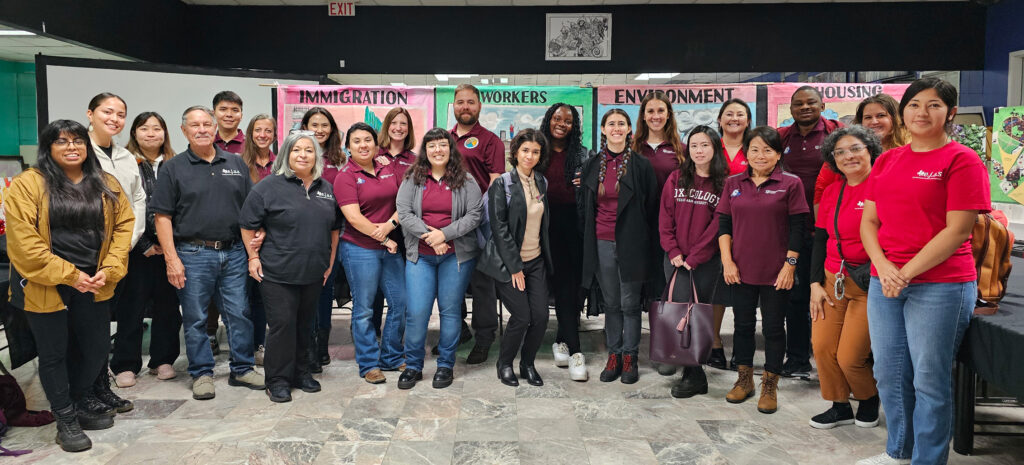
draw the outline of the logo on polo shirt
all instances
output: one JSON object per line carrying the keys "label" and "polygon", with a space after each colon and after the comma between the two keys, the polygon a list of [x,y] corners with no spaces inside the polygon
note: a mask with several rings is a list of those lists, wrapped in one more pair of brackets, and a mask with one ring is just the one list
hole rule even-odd
{"label": "logo on polo shirt", "polygon": [[317,191],[316,193],[316,197],[320,199],[333,200],[331,201],[335,200],[334,196],[332,194],[324,192]]}
{"label": "logo on polo shirt", "polygon": [[473,149],[479,145],[479,139],[475,137],[469,137],[464,143],[465,148],[469,149]]}
{"label": "logo on polo shirt", "polygon": [[788,154],[790,152],[790,148],[788,145],[784,150],[783,154]]}
{"label": "logo on polo shirt", "polygon": [[927,172],[923,170],[919,170],[913,178],[913,179],[932,180],[939,180],[943,177],[943,173],[941,170],[936,172]]}
{"label": "logo on polo shirt", "polygon": [[380,179],[385,179],[393,176],[395,174],[384,174],[380,176]]}
{"label": "logo on polo shirt", "polygon": [[397,162],[401,165],[410,166],[411,166],[411,163],[402,161]]}
{"label": "logo on polo shirt", "polygon": [[357,184],[362,184],[366,182],[364,178],[360,177],[358,177],[356,181]]}
{"label": "logo on polo shirt", "polygon": [[737,197],[741,195],[740,189],[735,189],[730,195],[730,197]]}
{"label": "logo on polo shirt", "polygon": [[766,194],[775,195],[773,194],[783,193],[786,191],[784,190],[773,190],[767,189],[763,191]]}
{"label": "logo on polo shirt", "polygon": [[862,210],[864,207],[864,201],[858,201],[855,208],[857,210]]}
{"label": "logo on polo shirt", "polygon": [[222,176],[242,176],[241,170],[224,168],[222,170]]}

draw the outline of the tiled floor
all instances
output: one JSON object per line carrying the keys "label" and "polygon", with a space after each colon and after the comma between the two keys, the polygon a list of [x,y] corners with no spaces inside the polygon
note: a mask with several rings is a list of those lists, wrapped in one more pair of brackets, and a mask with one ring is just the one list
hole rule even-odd
{"label": "tiled floor", "polygon": [[[555,324],[553,316],[537,366],[546,383],[544,387],[505,387],[495,377],[496,345],[487,363],[468,367],[464,362],[469,346],[461,346],[454,385],[439,391],[430,386],[435,359],[428,355],[424,381],[408,392],[396,389],[397,373],[389,373],[387,385],[370,385],[358,378],[349,336],[347,311],[335,315],[332,345],[334,360],[320,377],[324,390],[317,394],[294,393],[292,403],[273,404],[263,392],[227,386],[226,354],[218,357],[216,398],[205,402],[191,399],[183,355],[178,361],[179,378],[163,382],[142,374],[137,386],[118,392],[135,402],[135,411],[118,416],[114,428],[89,433],[95,447],[81,454],[66,454],[53,444],[55,427],[13,428],[3,440],[4,447],[35,449],[33,453],[17,458],[1,458],[0,464],[260,464],[585,464],[849,464],[885,450],[885,425],[868,430],[851,426],[819,431],[806,425],[809,418],[829,407],[819,396],[817,381],[783,380],[779,388],[780,410],[771,416],[756,412],[756,397],[740,405],[725,403],[724,396],[735,380],[735,373],[708,369],[709,394],[685,400],[673,399],[668,392],[676,377],[661,377],[644,362],[639,384],[601,383],[596,378],[602,366],[603,336],[601,319],[585,321],[583,343],[592,379],[584,384],[570,381],[565,370],[553,366],[550,350]],[[951,452],[950,464],[1007,464],[1024,462],[1024,442],[1017,438],[978,438],[976,455],[968,458]],[[1018,409],[996,409],[994,414],[1020,420]],[[428,342],[436,341],[436,315]],[[641,353],[646,351],[647,331]]]}

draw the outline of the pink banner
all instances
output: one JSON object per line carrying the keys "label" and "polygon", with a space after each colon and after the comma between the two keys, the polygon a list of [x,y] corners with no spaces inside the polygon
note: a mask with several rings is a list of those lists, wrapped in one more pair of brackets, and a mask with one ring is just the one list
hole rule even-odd
{"label": "pink banner", "polygon": [[899,101],[909,84],[866,84],[844,83],[782,83],[769,85],[767,92],[768,105],[767,118],[767,125],[774,127],[782,127],[791,125],[793,121],[789,107],[792,95],[799,88],[805,85],[810,85],[820,91],[826,108],[822,115],[829,119],[839,120],[846,124],[851,124],[856,112],[859,102],[868,97],[881,93],[887,94]]}
{"label": "pink banner", "polygon": [[601,86],[597,88],[597,121],[606,112],[613,108],[623,109],[633,118],[639,118],[639,105],[646,94],[659,90],[665,92],[672,104],[680,137],[685,137],[690,129],[698,125],[709,125],[717,128],[717,114],[723,102],[735,98],[743,99],[751,109],[752,117],[756,119],[757,90],[755,85],[734,84],[726,85],[697,85],[654,85],[632,86]]}
{"label": "pink banner", "polygon": [[388,111],[395,107],[402,107],[409,111],[412,118],[412,133],[416,138],[416,147],[424,133],[434,126],[434,92],[432,87],[366,86],[279,86],[277,93],[277,118],[279,135],[285,135],[291,130],[300,128],[303,115],[312,107],[325,107],[334,118],[342,134],[342,140],[348,127],[357,122],[365,122],[380,132],[382,122]]}

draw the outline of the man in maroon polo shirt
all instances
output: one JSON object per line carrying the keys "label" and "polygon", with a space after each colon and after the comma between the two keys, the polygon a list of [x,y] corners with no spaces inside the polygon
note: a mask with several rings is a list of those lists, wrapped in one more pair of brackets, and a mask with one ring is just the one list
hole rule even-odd
{"label": "man in maroon polo shirt", "polygon": [[[826,136],[843,124],[838,121],[826,119],[820,116],[825,107],[820,91],[811,86],[802,86],[792,94],[790,109],[795,124],[778,129],[785,149],[781,159],[787,170],[800,178],[807,205],[812,207],[816,180],[823,164],[821,147]],[[781,375],[789,377],[808,377],[812,368],[809,362],[811,329],[809,313],[810,287],[810,260],[813,243],[812,235],[814,220],[814,210],[808,216],[806,240],[799,251],[800,255],[795,275],[796,279],[790,295],[790,301],[786,313],[786,358]]]}
{"label": "man in maroon polo shirt", "polygon": [[242,154],[245,142],[245,134],[239,128],[243,116],[242,109],[242,98],[232,91],[221,91],[213,97],[213,108],[218,129],[214,141],[217,146],[228,153]]}
{"label": "man in maroon polo shirt", "polygon": [[[479,184],[481,192],[485,194],[490,183],[505,171],[505,148],[503,143],[496,135],[479,124],[479,118],[481,110],[480,93],[477,87],[464,83],[456,88],[454,96],[454,114],[457,123],[451,132],[456,141],[456,148],[462,156],[467,170]],[[495,338],[498,325],[496,294],[494,280],[475,270],[471,278],[470,287],[473,298],[473,310],[472,325],[476,341],[473,348],[467,358],[467,363],[476,364],[486,361],[489,349]]]}

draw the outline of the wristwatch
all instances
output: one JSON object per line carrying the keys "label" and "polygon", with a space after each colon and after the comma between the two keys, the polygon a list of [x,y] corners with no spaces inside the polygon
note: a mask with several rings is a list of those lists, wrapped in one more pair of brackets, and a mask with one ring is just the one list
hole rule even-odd
{"label": "wristwatch", "polygon": [[795,266],[797,265],[798,259],[794,257],[787,257],[786,259],[786,263],[790,265]]}
{"label": "wristwatch", "polygon": [[390,222],[393,226],[397,228],[399,225],[399,224],[396,220],[392,219],[391,218]]}

